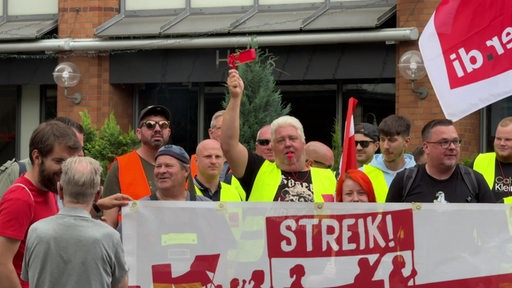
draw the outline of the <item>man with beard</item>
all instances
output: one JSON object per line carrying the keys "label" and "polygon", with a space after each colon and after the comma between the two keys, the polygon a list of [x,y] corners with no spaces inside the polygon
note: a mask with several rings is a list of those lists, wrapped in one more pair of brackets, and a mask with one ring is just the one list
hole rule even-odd
{"label": "man with beard", "polygon": [[6,192],[0,202],[0,278],[2,287],[21,287],[28,287],[28,283],[19,279],[25,247],[26,234],[30,226],[38,220],[55,215],[58,211],[57,199],[55,194],[57,183],[60,177],[62,164],[66,159],[80,154],[82,146],[72,128],[60,122],[52,120],[41,124],[34,130],[30,140],[30,160],[32,164],[32,168],[17,180]]}
{"label": "man with beard", "polygon": [[[28,171],[31,167],[30,159],[27,158],[19,161],[10,160],[0,167],[0,197],[4,194],[9,187],[25,172],[23,171]],[[71,127],[75,132],[82,146],[84,142],[84,130],[83,126],[79,123],[67,117],[61,116],[52,119],[63,123]],[[84,154],[82,150],[79,156],[83,156]]]}
{"label": "man with beard", "polygon": [[[104,185],[104,197],[119,193],[125,194],[136,200],[156,193],[156,186],[154,181],[153,172],[155,165],[155,156],[159,148],[167,144],[171,134],[170,119],[171,115],[168,109],[160,105],[152,105],[143,109],[140,113],[136,134],[142,144],[138,149],[123,155],[116,158],[109,170]],[[104,218],[108,224],[115,228],[118,226],[118,219],[119,209],[112,209],[104,212]]]}

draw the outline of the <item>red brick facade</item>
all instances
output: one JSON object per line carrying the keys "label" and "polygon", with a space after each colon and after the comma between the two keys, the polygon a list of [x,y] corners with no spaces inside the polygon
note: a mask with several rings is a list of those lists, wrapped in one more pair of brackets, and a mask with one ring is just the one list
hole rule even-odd
{"label": "red brick facade", "polygon": [[[444,118],[444,115],[430,83],[427,77],[415,82],[416,87],[429,87],[429,95],[425,100],[420,100],[411,90],[411,83],[406,79],[400,76],[397,68],[396,81],[396,113],[407,117],[411,120],[413,127],[411,132],[412,138],[412,142],[409,147],[412,149],[417,145],[421,144],[421,130],[424,124],[432,119],[439,118]],[[427,23],[438,4],[441,0],[397,0],[397,27],[418,27],[421,36],[422,29]],[[456,122],[456,127],[463,142],[461,149],[462,154],[460,159],[466,159],[474,157],[479,152],[480,144],[480,116],[479,112],[475,112]],[[408,50],[419,50],[417,41],[413,42],[405,42],[397,44],[397,64],[401,55]]]}
{"label": "red brick facade", "polygon": [[[131,127],[133,115],[132,108],[132,87],[116,87],[109,84],[109,57],[96,54],[83,53],[82,56],[67,57],[64,53],[59,61],[72,61],[79,67],[81,74],[81,79],[78,85],[68,89],[68,93],[72,94],[79,91],[82,95],[82,102],[78,106],[69,101],[64,101],[64,89],[59,87],[57,106],[58,114],[68,116],[79,121],[78,112],[87,110],[91,117],[91,121],[99,127],[112,111],[115,115],[118,122],[124,129]],[[59,0],[59,38],[94,38],[94,33],[96,28],[119,13],[119,1],[107,0],[95,1],[73,0]]]}

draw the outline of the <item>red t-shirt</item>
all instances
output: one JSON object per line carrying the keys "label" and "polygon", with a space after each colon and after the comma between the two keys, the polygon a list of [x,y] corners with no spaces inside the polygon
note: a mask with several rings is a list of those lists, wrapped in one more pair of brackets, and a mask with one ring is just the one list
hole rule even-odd
{"label": "red t-shirt", "polygon": [[[23,258],[25,250],[26,238],[29,227],[37,221],[54,215],[58,213],[58,208],[56,194],[48,191],[44,191],[38,188],[27,178],[23,175],[13,184],[20,184],[24,185],[30,190],[30,194],[24,187],[17,185],[11,186],[0,200],[0,236],[21,240],[20,245],[13,259],[13,264],[19,278],[20,277]],[[23,287],[28,287],[28,284],[20,279]]]}

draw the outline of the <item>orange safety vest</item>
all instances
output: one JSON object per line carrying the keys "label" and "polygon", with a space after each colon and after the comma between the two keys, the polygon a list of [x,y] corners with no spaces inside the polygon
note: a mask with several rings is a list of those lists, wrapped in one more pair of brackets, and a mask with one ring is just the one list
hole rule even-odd
{"label": "orange safety vest", "polygon": [[119,181],[121,193],[131,196],[134,200],[138,200],[144,197],[151,195],[151,191],[148,180],[144,171],[140,157],[135,150],[124,155],[117,157],[119,176]]}

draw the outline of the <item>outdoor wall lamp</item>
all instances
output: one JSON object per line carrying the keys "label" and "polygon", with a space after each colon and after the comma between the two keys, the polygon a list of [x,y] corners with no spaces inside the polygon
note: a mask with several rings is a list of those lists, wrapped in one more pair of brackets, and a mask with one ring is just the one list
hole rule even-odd
{"label": "outdoor wall lamp", "polygon": [[64,62],[57,65],[53,72],[53,76],[54,80],[59,87],[64,87],[64,97],[70,99],[73,103],[78,104],[81,102],[82,97],[80,93],[76,93],[72,95],[68,95],[67,88],[76,86],[80,79],[81,74],[78,68],[74,63],[70,62]]}
{"label": "outdoor wall lamp", "polygon": [[425,99],[428,95],[428,88],[426,87],[415,88],[415,81],[421,79],[426,76],[427,72],[424,66],[423,60],[419,51],[415,50],[411,50],[404,53],[400,58],[398,66],[400,74],[405,78],[411,81],[411,90],[421,99]]}

